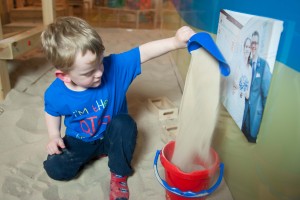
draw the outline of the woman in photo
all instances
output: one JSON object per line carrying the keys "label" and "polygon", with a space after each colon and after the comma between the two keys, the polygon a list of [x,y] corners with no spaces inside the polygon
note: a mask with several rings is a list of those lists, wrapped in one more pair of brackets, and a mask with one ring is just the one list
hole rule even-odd
{"label": "woman in photo", "polygon": [[245,104],[245,99],[249,99],[249,94],[252,76],[251,66],[250,62],[251,52],[251,40],[248,36],[244,41],[243,44],[242,53],[242,57],[239,62],[233,75],[233,83],[230,87],[231,94],[228,94],[228,101],[226,106],[229,112],[241,130],[241,128],[243,119]]}

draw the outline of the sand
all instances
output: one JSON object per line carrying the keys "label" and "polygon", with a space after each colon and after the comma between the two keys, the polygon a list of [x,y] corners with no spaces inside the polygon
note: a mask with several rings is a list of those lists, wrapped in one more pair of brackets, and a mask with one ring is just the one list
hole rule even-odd
{"label": "sand", "polygon": [[201,158],[203,166],[210,167],[213,162],[213,159],[210,154],[211,143],[217,119],[219,102],[220,80],[220,75],[219,64],[217,60],[207,52],[204,48],[199,48],[191,52],[191,60],[188,71],[180,107],[178,127],[178,134],[176,138],[176,143],[172,162],[184,172],[190,172],[194,171],[193,163],[196,157]]}
{"label": "sand", "polygon": [[[5,100],[0,103],[0,132],[1,136],[0,145],[0,182],[1,186],[0,199],[7,200],[95,200],[108,200],[109,192],[109,170],[107,166],[107,157],[90,163],[76,179],[67,182],[55,181],[49,178],[43,168],[42,163],[47,156],[45,147],[48,141],[48,137],[44,119],[43,106],[43,93],[54,78],[54,69],[45,59],[42,53],[37,49],[9,63],[12,88]],[[142,67],[142,74],[133,83],[128,92],[128,104],[130,113],[136,121],[138,126],[138,136],[133,163],[135,172],[128,180],[132,200],[156,200],[165,199],[165,190],[156,180],[153,170],[153,162],[156,151],[163,148],[165,144],[161,139],[164,122],[159,121],[157,115],[147,109],[148,99],[163,96],[167,97],[179,107],[182,95],[176,76],[174,62],[169,53],[146,63]],[[162,38],[175,33],[170,31],[140,30],[136,31],[121,29],[97,29],[102,37],[106,48],[106,54],[123,51],[149,41]],[[214,199],[231,200],[232,198],[224,180],[217,191],[206,199]],[[159,161],[159,171],[163,178],[164,170]]]}

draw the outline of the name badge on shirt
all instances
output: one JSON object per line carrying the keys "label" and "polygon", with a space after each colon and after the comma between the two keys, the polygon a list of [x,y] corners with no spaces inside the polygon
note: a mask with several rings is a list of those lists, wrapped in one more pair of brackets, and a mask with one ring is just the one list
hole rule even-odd
{"label": "name badge on shirt", "polygon": [[260,73],[256,73],[256,78],[260,78],[261,77]]}

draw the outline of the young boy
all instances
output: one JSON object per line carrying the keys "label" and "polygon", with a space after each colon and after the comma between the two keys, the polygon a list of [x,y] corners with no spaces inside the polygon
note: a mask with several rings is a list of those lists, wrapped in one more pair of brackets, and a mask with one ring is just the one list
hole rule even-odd
{"label": "young boy", "polygon": [[[75,177],[82,168],[92,159],[104,155],[108,156],[108,165],[111,171],[110,194],[110,200],[124,200],[129,199],[129,192],[127,184],[127,177],[133,173],[131,162],[136,142],[137,132],[136,122],[128,115],[126,100],[126,93],[133,79],[141,73],[141,64],[151,59],[173,50],[186,47],[186,43],[194,33],[192,29],[186,26],[179,29],[174,37],[150,42],[120,54],[114,54],[104,57],[104,47],[101,39],[97,32],[84,20],[74,17],[61,17],[47,27],[41,36],[42,44],[46,56],[56,68],[55,75],[57,77],[45,92],[45,115],[49,136],[49,142],[47,146],[48,157],[44,163],[44,167],[48,175],[55,180],[70,180]],[[63,115],[66,128],[65,136],[61,138],[61,119]]]}

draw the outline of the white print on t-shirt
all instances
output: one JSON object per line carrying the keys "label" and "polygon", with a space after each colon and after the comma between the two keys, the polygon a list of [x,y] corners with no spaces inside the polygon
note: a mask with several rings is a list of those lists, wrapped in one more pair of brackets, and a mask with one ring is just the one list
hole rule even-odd
{"label": "white print on t-shirt", "polygon": [[[97,112],[100,111],[106,107],[108,103],[108,100],[104,100],[100,99],[99,102],[97,99],[95,103],[96,103],[96,106],[92,105],[92,108],[93,112]],[[74,118],[75,117],[77,117],[83,115],[89,114],[88,108],[84,108],[80,111],[77,110],[73,111]]]}

